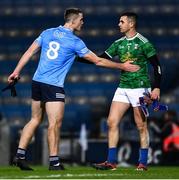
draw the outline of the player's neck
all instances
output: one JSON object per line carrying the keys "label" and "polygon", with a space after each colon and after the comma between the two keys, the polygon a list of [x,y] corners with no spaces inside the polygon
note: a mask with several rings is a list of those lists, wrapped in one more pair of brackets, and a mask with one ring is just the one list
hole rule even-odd
{"label": "player's neck", "polygon": [[65,23],[63,27],[64,27],[72,31],[73,33],[74,30],[72,26],[70,25],[72,24],[66,23]]}
{"label": "player's neck", "polygon": [[127,38],[132,38],[137,34],[136,30],[133,30],[126,32],[126,34],[125,34]]}

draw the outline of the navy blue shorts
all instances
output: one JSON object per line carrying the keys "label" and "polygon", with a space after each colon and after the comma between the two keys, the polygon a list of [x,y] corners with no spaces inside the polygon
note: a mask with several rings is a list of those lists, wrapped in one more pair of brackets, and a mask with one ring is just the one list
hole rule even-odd
{"label": "navy blue shorts", "polygon": [[47,102],[60,101],[65,102],[65,92],[63,88],[61,87],[59,87],[43,83],[35,81],[32,81],[32,99],[38,101]]}

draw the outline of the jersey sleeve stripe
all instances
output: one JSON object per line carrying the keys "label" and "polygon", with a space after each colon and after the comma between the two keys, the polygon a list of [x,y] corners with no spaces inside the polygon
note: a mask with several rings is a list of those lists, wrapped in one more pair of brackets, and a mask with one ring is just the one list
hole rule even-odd
{"label": "jersey sleeve stripe", "polygon": [[105,52],[111,59],[112,57],[106,50]]}
{"label": "jersey sleeve stripe", "polygon": [[118,42],[123,40],[127,37],[123,36],[125,37],[122,37],[119,39],[114,42]]}
{"label": "jersey sleeve stripe", "polygon": [[138,33],[138,37],[141,41],[145,43],[148,42],[148,38],[147,40],[145,37]]}

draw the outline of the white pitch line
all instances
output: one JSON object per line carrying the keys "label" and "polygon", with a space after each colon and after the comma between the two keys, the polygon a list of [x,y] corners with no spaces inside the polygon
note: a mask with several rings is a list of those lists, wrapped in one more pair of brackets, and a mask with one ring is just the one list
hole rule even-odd
{"label": "white pitch line", "polygon": [[128,173],[112,174],[102,174],[104,173],[98,174],[100,173],[94,174],[89,174],[91,173],[87,174],[73,174],[67,173],[69,174],[57,174],[53,175],[41,176],[36,176],[30,175],[32,176],[27,176],[24,178],[30,178],[28,179],[33,178],[50,178],[65,177],[72,177],[70,178],[75,177],[99,177],[114,176],[119,176],[117,177],[126,175],[130,176],[129,175]]}

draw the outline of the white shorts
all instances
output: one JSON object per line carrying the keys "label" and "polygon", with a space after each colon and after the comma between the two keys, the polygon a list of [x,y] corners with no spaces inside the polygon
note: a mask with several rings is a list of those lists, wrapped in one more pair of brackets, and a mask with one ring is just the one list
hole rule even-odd
{"label": "white shorts", "polygon": [[138,88],[134,89],[122,88],[117,88],[116,92],[115,93],[112,101],[122,102],[131,104],[133,108],[134,107],[140,106],[139,101],[139,97],[145,96],[142,94],[145,92],[151,92],[151,88]]}

